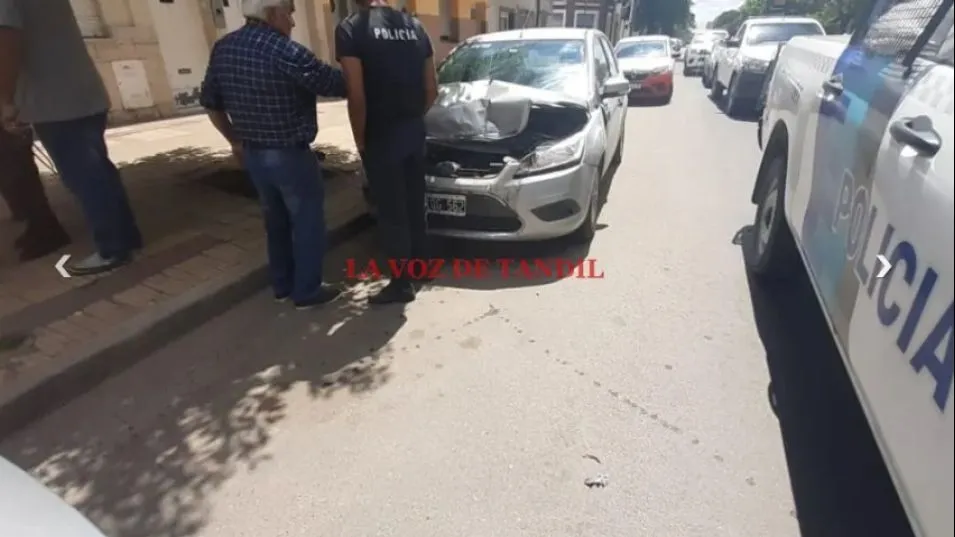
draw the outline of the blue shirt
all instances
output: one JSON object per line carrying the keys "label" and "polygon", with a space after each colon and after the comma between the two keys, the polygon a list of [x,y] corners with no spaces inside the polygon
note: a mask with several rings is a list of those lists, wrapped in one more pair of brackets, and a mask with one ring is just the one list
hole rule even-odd
{"label": "blue shirt", "polygon": [[214,44],[199,101],[204,108],[227,113],[232,121],[236,137],[242,144],[272,148],[291,147],[312,144],[318,132],[316,104],[316,96],[345,97],[345,85],[341,71],[318,60],[310,50],[276,30],[262,23],[250,22],[243,27],[223,37]]}

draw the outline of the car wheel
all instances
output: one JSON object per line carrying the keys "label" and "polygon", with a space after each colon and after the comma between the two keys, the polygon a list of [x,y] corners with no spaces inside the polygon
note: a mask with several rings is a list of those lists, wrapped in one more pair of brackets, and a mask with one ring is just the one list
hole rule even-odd
{"label": "car wheel", "polygon": [[717,101],[722,98],[723,94],[723,88],[719,81],[718,76],[718,71],[714,71],[711,78],[710,95],[711,99]]}
{"label": "car wheel", "polygon": [[783,280],[792,275],[800,265],[800,261],[795,241],[784,214],[784,198],[787,168],[787,157],[780,151],[776,151],[768,158],[772,159],[761,168],[759,182],[762,186],[753,226],[750,234],[750,248],[745,257],[748,270],[760,280]]}
{"label": "car wheel", "polygon": [[725,111],[728,116],[735,117],[742,113],[742,103],[738,96],[738,77],[734,74],[731,79],[729,87],[727,91]]}
{"label": "car wheel", "polygon": [[691,72],[689,68],[684,64],[684,66],[682,72],[683,76],[686,77],[690,76]]}
{"label": "car wheel", "polygon": [[709,89],[711,88],[711,83],[710,78],[707,74],[706,70],[704,68],[704,70],[701,77],[701,83],[704,88]]}
{"label": "car wheel", "polygon": [[590,242],[594,238],[597,228],[597,222],[600,210],[600,196],[603,168],[603,159],[598,167],[598,178],[594,182],[588,205],[586,217],[579,227],[571,234],[571,242],[578,244],[585,244]]}

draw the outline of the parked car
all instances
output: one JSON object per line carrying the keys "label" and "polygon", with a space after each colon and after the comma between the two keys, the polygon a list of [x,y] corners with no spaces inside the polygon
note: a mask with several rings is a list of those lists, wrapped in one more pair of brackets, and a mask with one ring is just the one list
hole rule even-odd
{"label": "parked car", "polygon": [[[953,169],[955,165],[953,110],[953,10],[951,2],[915,0],[874,2],[879,11],[859,14],[863,22],[851,36],[795,37],[781,48],[768,90],[759,142],[764,151],[750,199],[756,206],[753,230],[748,234],[745,259],[750,273],[768,289],[801,288],[807,276],[827,323],[823,325],[835,344],[916,537],[950,537],[955,534],[953,462],[955,427],[953,404],[953,304],[955,292]],[[841,373],[842,368],[818,368],[811,374]]]}
{"label": "parked car", "polygon": [[58,496],[36,481],[28,474],[0,456],[0,535],[14,537],[106,537],[94,525]]}
{"label": "parked car", "polygon": [[629,81],[622,75],[607,37],[597,30],[569,28],[536,28],[477,35],[458,45],[438,68],[439,98],[425,117],[428,134],[426,145],[426,213],[430,235],[481,240],[538,240],[567,236],[584,243],[594,236],[608,174],[622,158]]}
{"label": "parked car", "polygon": [[631,100],[654,100],[667,104],[671,101],[674,90],[674,80],[675,62],[672,57],[669,37],[661,35],[656,36],[640,36],[623,38],[616,45],[615,54],[621,70],[630,82],[630,91],[629,95]]}
{"label": "parked car", "polygon": [[670,42],[671,54],[672,58],[677,59],[681,59],[684,46],[684,42],[678,38],[670,38]]}
{"label": "parked car", "polygon": [[711,53],[716,44],[719,40],[728,38],[728,32],[725,30],[710,30],[695,34],[690,43],[685,47],[683,72],[683,76],[691,76],[703,73],[704,61]]}
{"label": "parked car", "polygon": [[779,45],[788,41],[793,37],[803,35],[825,35],[825,29],[816,19],[805,17],[753,17],[744,21],[735,35],[724,42],[725,49],[715,64],[710,94],[716,102],[722,102],[725,96],[725,110],[728,115],[733,116],[752,112],[765,82],[768,68],[779,49]]}
{"label": "parked car", "polygon": [[712,49],[709,55],[703,57],[703,64],[701,76],[701,83],[704,88],[710,89],[712,85],[713,74],[716,66],[721,56],[725,53],[727,49],[725,45],[728,38],[719,38],[714,41]]}

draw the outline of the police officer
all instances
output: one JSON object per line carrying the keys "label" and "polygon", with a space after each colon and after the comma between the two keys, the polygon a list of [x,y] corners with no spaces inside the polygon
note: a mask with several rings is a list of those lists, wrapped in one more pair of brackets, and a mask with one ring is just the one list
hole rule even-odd
{"label": "police officer", "polygon": [[[341,22],[336,31],[336,54],[345,74],[349,116],[356,144],[361,155],[369,184],[377,206],[382,245],[388,257],[401,263],[407,260],[427,257],[425,213],[424,208],[425,178],[424,144],[425,140],[424,115],[436,99],[437,87],[432,44],[422,24],[411,15],[391,8],[382,0],[358,0],[359,10]],[[379,304],[413,301],[415,294],[413,283],[408,276],[394,275],[387,286],[369,301]]]}

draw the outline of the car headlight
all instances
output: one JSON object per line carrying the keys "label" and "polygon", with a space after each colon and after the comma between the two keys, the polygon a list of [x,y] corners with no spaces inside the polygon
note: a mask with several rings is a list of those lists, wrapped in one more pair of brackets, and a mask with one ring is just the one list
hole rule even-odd
{"label": "car headlight", "polygon": [[577,164],[583,159],[585,136],[585,130],[564,139],[543,144],[523,160],[517,172],[517,176],[523,176],[541,173]]}
{"label": "car headlight", "polygon": [[652,75],[657,75],[665,73],[670,71],[671,70],[670,66],[662,66],[657,68],[653,69],[649,72]]}
{"label": "car headlight", "polygon": [[743,70],[755,72],[764,72],[768,68],[769,62],[765,60],[758,59],[752,58],[743,58],[741,61],[741,66]]}

